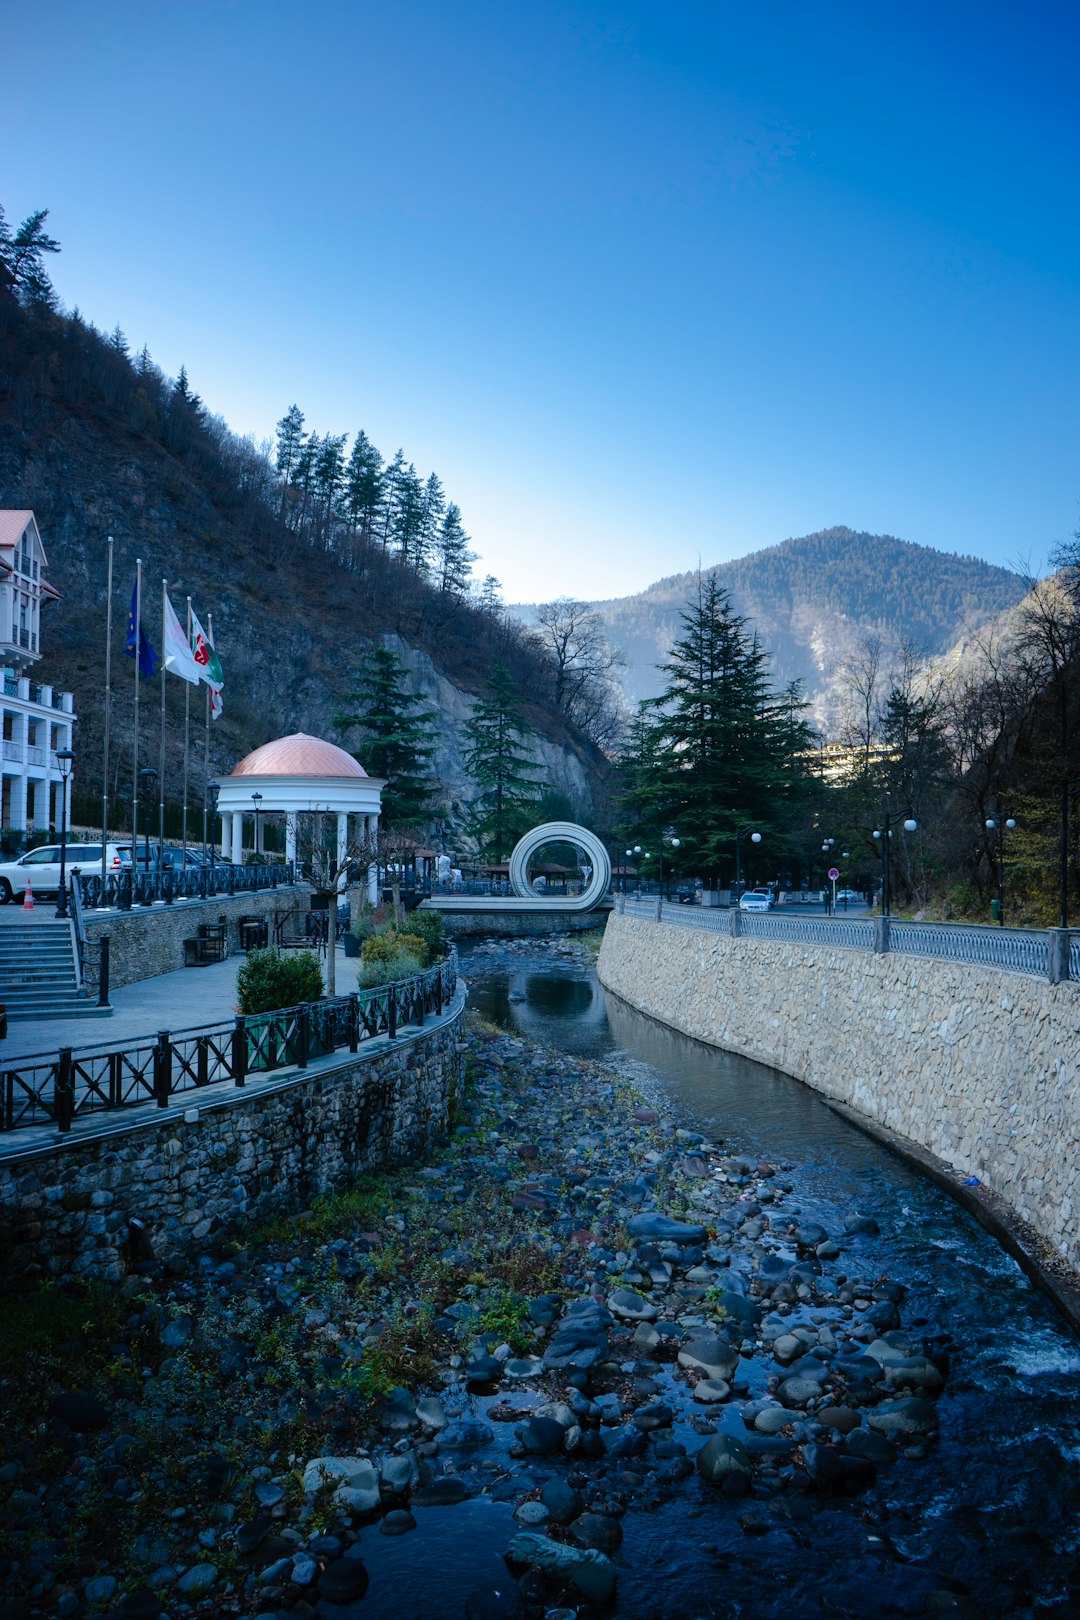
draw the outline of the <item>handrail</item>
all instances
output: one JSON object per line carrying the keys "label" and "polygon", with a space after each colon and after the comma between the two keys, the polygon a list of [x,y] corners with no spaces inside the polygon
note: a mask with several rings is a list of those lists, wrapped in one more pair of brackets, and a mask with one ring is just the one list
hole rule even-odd
{"label": "handrail", "polygon": [[251,1074],[290,1068],[304,1070],[310,1060],[346,1047],[355,1054],[361,1042],[383,1035],[393,1042],[403,1025],[422,1026],[429,1014],[441,1015],[457,989],[457,953],[452,945],[443,960],[411,978],[344,996],[258,1014],[240,1015],[228,1023],[157,1032],[134,1043],[114,1042],[92,1048],[33,1054],[0,1070],[0,1133],[52,1122],[61,1134],[69,1132],[74,1119],[97,1113],[114,1113],[151,1102],[164,1109],[172,1097],[224,1081],[243,1088]]}
{"label": "handrail", "polygon": [[78,871],[72,875],[77,878],[84,906],[89,910],[113,909],[128,910],[134,905],[170,904],[176,899],[213,897],[224,894],[248,893],[297,884],[300,879],[294,863],[268,863],[241,867],[218,862],[209,867],[195,866],[180,870],[127,868],[103,877],[96,873]]}
{"label": "handrail", "polygon": [[68,910],[72,921],[76,947],[78,982],[81,988],[85,973],[86,935],[83,916],[81,890],[76,878],[77,873],[73,869],[68,878]]}
{"label": "handrail", "polygon": [[1080,981],[1080,931],[1061,930],[1007,929],[985,924],[929,923],[880,916],[851,918],[741,912],[737,907],[725,909],[686,907],[652,899],[639,901],[622,895],[616,897],[616,912],[646,920],[722,933],[736,939],[741,937],[977,964],[1058,983],[1069,980]]}

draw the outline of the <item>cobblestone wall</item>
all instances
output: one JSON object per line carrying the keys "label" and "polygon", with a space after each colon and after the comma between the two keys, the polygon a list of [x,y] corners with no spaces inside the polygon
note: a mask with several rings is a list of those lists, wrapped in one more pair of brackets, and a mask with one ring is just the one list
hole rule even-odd
{"label": "cobblestone wall", "polygon": [[201,923],[215,923],[226,917],[230,954],[239,949],[239,918],[250,916],[267,917],[271,926],[274,914],[294,910],[309,911],[310,892],[306,886],[286,886],[273,890],[200,900],[188,900],[103,914],[83,913],[87,937],[93,946],[104,933],[110,937],[110,985],[114,989],[184,967],[184,940],[196,936]]}
{"label": "cobblestone wall", "polygon": [[[462,1083],[463,1049],[459,1027],[465,992],[461,991],[449,1018],[436,1027],[363,1054],[267,1086],[257,1094],[231,1090],[209,1104],[192,1092],[131,1128],[45,1150],[0,1163],[0,1288],[19,1288],[39,1278],[69,1274],[118,1281],[130,1260],[140,1258],[130,1222],[139,1221],[158,1259],[190,1254],[255,1221],[305,1207],[315,1196],[346,1184],[360,1173],[424,1154],[446,1128]],[[199,1117],[186,1120],[185,1099]]]}
{"label": "cobblestone wall", "polygon": [[1080,1093],[1080,984],[1056,984],[973,965],[714,935],[612,915],[597,964],[601,982],[635,1007],[687,1035],[770,1064],[931,1151],[964,1176],[976,1176],[1074,1266],[1080,1268]]}

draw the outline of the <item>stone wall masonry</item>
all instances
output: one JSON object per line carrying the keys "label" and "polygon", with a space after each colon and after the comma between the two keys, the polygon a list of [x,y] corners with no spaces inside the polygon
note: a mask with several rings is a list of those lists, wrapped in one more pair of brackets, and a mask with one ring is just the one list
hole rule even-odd
{"label": "stone wall masonry", "polygon": [[[110,985],[115,989],[184,967],[184,940],[196,936],[201,923],[216,923],[225,916],[230,954],[240,949],[239,918],[251,916],[266,917],[271,925],[275,914],[291,911],[308,912],[310,905],[310,890],[305,884],[236,895],[222,895],[203,900],[182,900],[124,911],[83,912],[87,940],[94,946],[104,933],[110,937]],[[193,983],[197,983],[197,969],[192,969]]]}
{"label": "stone wall masonry", "polygon": [[1074,1268],[1080,1268],[1080,1093],[1080,985],[1056,984],[977,965],[724,936],[611,915],[597,965],[601,983],[640,1011],[690,1036],[773,1066],[938,1156],[962,1176],[976,1176]]}
{"label": "stone wall masonry", "polygon": [[166,1110],[145,1110],[138,1123],[108,1128],[0,1161],[0,1287],[11,1291],[44,1277],[70,1275],[116,1282],[138,1253],[131,1243],[131,1220],[141,1221],[157,1258],[187,1256],[252,1223],[305,1207],[315,1197],[347,1184],[360,1174],[424,1154],[447,1127],[462,1086],[464,1050],[459,1027],[466,993],[462,986],[440,1022],[390,1041],[374,1040],[359,1055],[321,1059],[305,1072],[262,1084],[259,1090],[224,1089],[208,1102],[206,1093],[186,1093]]}
{"label": "stone wall masonry", "polygon": [[604,927],[608,912],[605,908],[587,912],[555,911],[517,912],[510,909],[485,911],[458,911],[440,908],[446,937],[451,939],[489,935],[512,937],[546,936],[555,933],[569,933],[598,931]]}

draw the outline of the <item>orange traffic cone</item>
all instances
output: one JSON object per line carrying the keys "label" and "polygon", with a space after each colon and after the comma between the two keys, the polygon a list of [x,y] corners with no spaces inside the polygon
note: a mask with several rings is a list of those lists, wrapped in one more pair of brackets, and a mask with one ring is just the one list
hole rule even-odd
{"label": "orange traffic cone", "polygon": [[34,909],[34,902],[32,893],[31,882],[28,876],[22,909],[29,911]]}

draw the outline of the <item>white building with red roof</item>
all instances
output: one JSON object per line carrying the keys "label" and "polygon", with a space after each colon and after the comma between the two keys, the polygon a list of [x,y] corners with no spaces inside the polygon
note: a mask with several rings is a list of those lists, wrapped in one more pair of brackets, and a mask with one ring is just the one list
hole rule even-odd
{"label": "white building with red roof", "polygon": [[58,750],[71,748],[75,717],[71,694],[35,680],[33,672],[42,656],[42,607],[60,599],[58,591],[46,580],[47,560],[34,512],[28,509],[0,509],[0,664],[3,678],[0,816],[0,827],[20,835],[24,833],[61,827],[63,782],[56,756]]}

